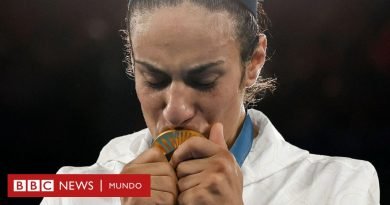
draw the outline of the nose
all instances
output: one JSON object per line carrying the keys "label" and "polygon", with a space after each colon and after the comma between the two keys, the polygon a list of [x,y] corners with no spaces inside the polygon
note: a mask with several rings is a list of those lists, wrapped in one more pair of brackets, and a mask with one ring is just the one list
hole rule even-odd
{"label": "nose", "polygon": [[189,121],[193,118],[195,114],[194,103],[195,100],[191,93],[191,90],[182,83],[178,82],[172,82],[166,93],[166,103],[165,107],[163,111],[163,115],[169,124],[166,126],[173,127],[183,127]]}

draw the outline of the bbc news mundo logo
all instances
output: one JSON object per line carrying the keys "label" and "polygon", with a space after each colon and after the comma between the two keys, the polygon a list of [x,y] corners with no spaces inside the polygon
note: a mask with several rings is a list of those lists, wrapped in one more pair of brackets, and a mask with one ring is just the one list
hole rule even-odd
{"label": "bbc news mundo logo", "polygon": [[31,174],[8,174],[8,197],[150,197],[150,175],[142,174],[57,174]]}

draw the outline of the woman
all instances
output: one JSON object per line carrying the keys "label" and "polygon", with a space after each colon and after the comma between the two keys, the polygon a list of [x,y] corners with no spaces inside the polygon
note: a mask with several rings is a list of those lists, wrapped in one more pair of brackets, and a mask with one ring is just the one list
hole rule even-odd
{"label": "woman", "polygon": [[[265,62],[266,56],[267,40],[264,34],[266,17],[262,9],[262,3],[251,0],[134,0],[129,2],[128,21],[129,74],[134,76],[137,95],[141,105],[147,128],[136,133],[114,139],[103,148],[96,164],[89,167],[63,167],[58,173],[108,173],[151,174],[151,197],[143,198],[46,198],[41,204],[379,204],[379,192],[377,175],[373,166],[367,162],[345,158],[314,155],[285,142],[265,115],[259,111],[245,109],[246,105],[255,101],[255,94],[272,87],[272,80],[265,80],[260,77],[260,72]],[[150,145],[160,133],[171,129],[186,129],[196,131],[207,137],[192,137],[178,147],[169,160],[159,149]]]}

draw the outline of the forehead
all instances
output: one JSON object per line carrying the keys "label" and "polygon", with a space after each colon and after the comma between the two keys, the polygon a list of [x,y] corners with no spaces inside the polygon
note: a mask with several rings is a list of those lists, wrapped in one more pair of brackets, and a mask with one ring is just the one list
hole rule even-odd
{"label": "forehead", "polygon": [[182,3],[175,6],[161,6],[150,10],[144,9],[140,11],[136,11],[132,16],[132,32],[141,32],[146,30],[151,26],[157,26],[156,24],[162,28],[171,29],[173,25],[174,27],[178,28],[178,24],[184,27],[183,28],[192,30],[196,28],[200,28],[202,29],[209,28],[207,29],[213,28],[213,31],[218,32],[225,35],[230,34],[234,29],[234,20],[231,16],[227,11],[211,11],[204,7],[190,2],[186,1]]}
{"label": "forehead", "polygon": [[201,59],[207,57],[211,58],[216,55],[223,53],[223,49],[238,50],[237,41],[234,34],[235,28],[234,22],[230,15],[225,11],[211,11],[203,7],[187,2],[172,7],[163,7],[140,13],[133,15],[131,22],[132,31],[131,34],[135,58],[141,58],[145,56],[148,58],[157,58],[164,59],[169,58],[173,61],[186,59],[196,61],[196,58]]}

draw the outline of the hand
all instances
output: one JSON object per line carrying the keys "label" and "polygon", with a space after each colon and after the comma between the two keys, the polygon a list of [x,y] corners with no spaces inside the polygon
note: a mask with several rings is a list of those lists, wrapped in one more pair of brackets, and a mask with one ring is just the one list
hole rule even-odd
{"label": "hand", "polygon": [[179,194],[178,199],[178,204],[182,205],[195,204],[216,204],[221,205],[225,204],[236,205],[243,204],[242,196],[243,188],[243,178],[239,167],[234,157],[229,151],[224,138],[222,124],[218,123],[211,128],[209,140],[201,137],[194,137],[189,139],[177,148],[172,157],[170,162],[176,170],[178,181]]}
{"label": "hand", "polygon": [[135,204],[144,205],[151,205],[162,204],[171,205],[176,204],[177,198],[177,179],[175,171],[165,157],[158,148],[151,148],[140,155],[135,159],[124,167],[121,172],[123,174],[151,174],[151,197],[125,197],[121,198],[121,205],[131,205]]}

